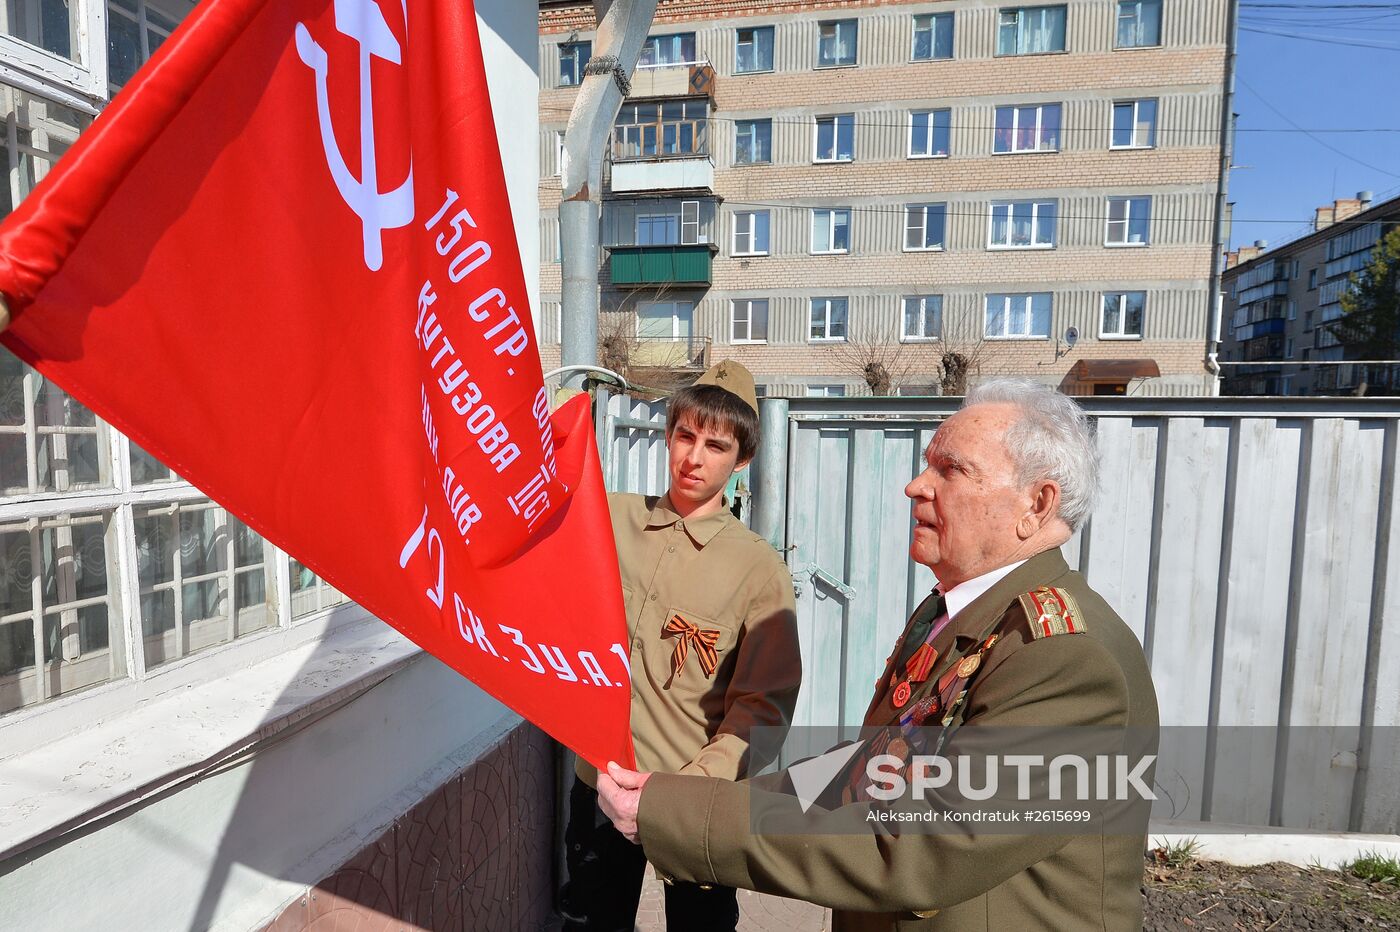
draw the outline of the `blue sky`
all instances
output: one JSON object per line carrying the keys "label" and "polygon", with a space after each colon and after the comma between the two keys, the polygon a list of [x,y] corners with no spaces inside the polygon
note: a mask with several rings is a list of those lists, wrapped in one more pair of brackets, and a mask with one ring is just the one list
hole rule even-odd
{"label": "blue sky", "polygon": [[[1306,2],[1293,3],[1299,8],[1261,7],[1262,2],[1285,3],[1289,0],[1242,0],[1234,109],[1239,115],[1235,167],[1229,180],[1229,199],[1235,203],[1231,248],[1263,238],[1274,247],[1307,231],[1315,207],[1330,204],[1334,197],[1352,197],[1360,190],[1374,191],[1378,198],[1400,195],[1400,2],[1357,0],[1355,4]],[[1317,133],[1315,139],[1295,130],[1289,121],[1304,129],[1392,130],[1388,132]],[[1249,30],[1301,35],[1329,41],[1308,41]],[[1347,8],[1365,3],[1370,9]]]}

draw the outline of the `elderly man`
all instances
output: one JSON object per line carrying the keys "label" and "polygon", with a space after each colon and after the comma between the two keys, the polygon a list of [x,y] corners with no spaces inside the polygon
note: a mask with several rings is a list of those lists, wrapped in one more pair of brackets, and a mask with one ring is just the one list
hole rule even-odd
{"label": "elderly man", "polygon": [[[1096,485],[1096,457],[1085,418],[1073,401],[1035,382],[1006,379],[988,382],[970,392],[963,408],[940,427],[926,452],[927,468],[906,487],[915,520],[911,556],[934,571],[940,586],[915,612],[877,684],[866,725],[895,725],[922,718],[939,734],[992,735],[987,726],[1090,727],[1157,736],[1157,704],[1144,654],[1131,630],[1064,560],[1059,549],[1089,514]],[[875,805],[848,785],[832,810],[813,808],[800,835],[792,832],[794,799],[746,784],[683,775],[634,773],[612,765],[600,779],[601,806],[622,833],[640,843],[662,877],[760,890],[834,907],[837,930],[1139,929],[1144,835],[1114,835],[1100,826],[1071,834],[1001,834],[975,827],[944,833],[891,832],[876,820],[850,817]]]}

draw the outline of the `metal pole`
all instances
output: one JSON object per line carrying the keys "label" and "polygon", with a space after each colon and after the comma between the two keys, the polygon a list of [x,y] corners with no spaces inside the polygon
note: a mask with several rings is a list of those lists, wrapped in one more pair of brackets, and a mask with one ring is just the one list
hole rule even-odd
{"label": "metal pole", "polygon": [[1206,365],[1211,381],[1209,395],[1216,396],[1220,395],[1221,371],[1218,358],[1223,300],[1223,279],[1225,243],[1225,217],[1227,206],[1229,172],[1233,159],[1234,137],[1234,119],[1233,110],[1236,63],[1238,0],[1229,0],[1227,8],[1226,37],[1226,49],[1223,73],[1223,92],[1220,128],[1220,155],[1217,178],[1217,189],[1206,323]]}
{"label": "metal pole", "polygon": [[[562,200],[559,207],[562,275],[561,306],[561,354],[563,366],[596,364],[599,314],[598,273],[600,262],[599,234],[603,158],[619,108],[628,90],[630,77],[653,18],[658,0],[616,0],[597,7],[602,14],[590,59],[565,133],[561,168]],[[577,370],[567,374],[562,384],[567,388],[582,388],[586,372]]]}
{"label": "metal pole", "polygon": [[784,398],[761,398],[759,402],[760,424],[760,442],[751,470],[752,530],[767,540],[781,553],[786,546],[785,533],[786,497],[787,492],[788,428],[789,402]]}

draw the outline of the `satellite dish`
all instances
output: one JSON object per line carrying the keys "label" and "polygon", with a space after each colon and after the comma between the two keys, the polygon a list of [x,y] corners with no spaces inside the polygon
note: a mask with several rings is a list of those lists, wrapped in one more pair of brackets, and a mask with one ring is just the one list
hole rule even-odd
{"label": "satellite dish", "polygon": [[1064,338],[1065,342],[1069,347],[1073,347],[1077,342],[1079,338],[1079,330],[1075,327],[1070,327],[1065,331]]}

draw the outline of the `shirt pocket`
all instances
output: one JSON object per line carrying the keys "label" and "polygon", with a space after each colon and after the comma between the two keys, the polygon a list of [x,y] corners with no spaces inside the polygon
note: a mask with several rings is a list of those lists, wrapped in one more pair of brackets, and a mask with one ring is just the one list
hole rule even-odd
{"label": "shirt pocket", "polygon": [[[683,606],[673,604],[668,608],[659,633],[659,648],[674,674],[668,677],[671,689],[682,688],[686,691],[706,692],[717,680],[723,682],[729,679],[732,661],[728,661],[737,640],[737,633],[731,625],[690,610]],[[674,666],[680,660],[679,670]]]}

